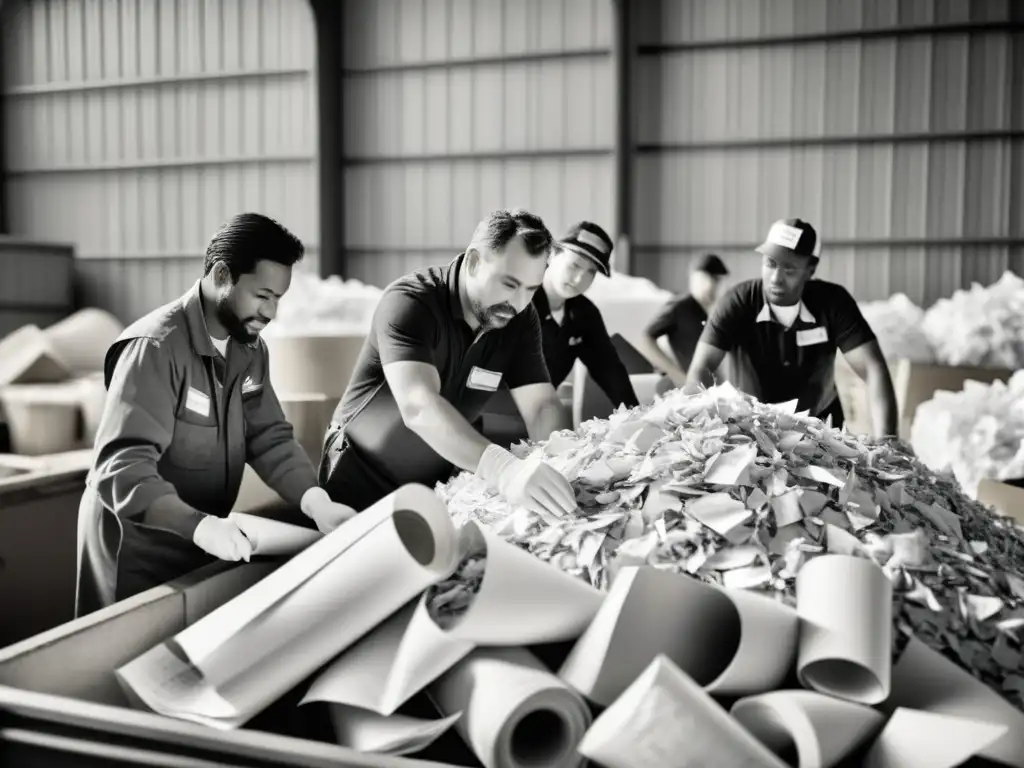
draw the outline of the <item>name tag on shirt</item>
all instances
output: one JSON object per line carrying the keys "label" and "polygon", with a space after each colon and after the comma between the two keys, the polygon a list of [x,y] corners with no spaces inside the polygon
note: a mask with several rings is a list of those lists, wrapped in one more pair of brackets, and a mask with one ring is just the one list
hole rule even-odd
{"label": "name tag on shirt", "polygon": [[828,341],[827,330],[821,326],[809,329],[797,331],[797,345],[803,347],[823,343]]}
{"label": "name tag on shirt", "polygon": [[210,400],[209,396],[195,389],[190,387],[187,393],[186,400],[186,409],[190,410],[204,417],[208,417],[210,413]]}
{"label": "name tag on shirt", "polygon": [[467,386],[472,389],[487,391],[496,391],[501,381],[502,377],[501,373],[473,366],[467,380]]}

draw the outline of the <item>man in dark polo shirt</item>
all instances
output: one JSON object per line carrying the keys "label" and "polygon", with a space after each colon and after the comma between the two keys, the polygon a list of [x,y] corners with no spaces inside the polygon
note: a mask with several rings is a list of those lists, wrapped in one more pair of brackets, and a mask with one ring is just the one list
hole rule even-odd
{"label": "man in dark polo shirt", "polygon": [[556,387],[564,381],[578,358],[586,366],[590,375],[615,406],[622,404],[630,408],[640,405],[625,368],[610,338],[599,310],[584,294],[592,284],[597,271],[610,278],[610,258],[613,247],[611,239],[602,228],[590,222],[582,221],[573,226],[561,240],[544,277],[543,288],[534,294],[533,304],[541,320],[544,356],[552,383]]}
{"label": "man in dark polo shirt", "polygon": [[[644,333],[650,343],[648,350],[655,364],[660,364],[666,373],[665,390],[673,383],[678,386],[685,384],[685,377],[709,314],[720,294],[724,277],[730,273],[720,258],[714,254],[706,254],[692,266],[689,281],[689,294],[675,297],[667,303],[661,311],[647,326]],[[657,341],[665,336],[676,360],[674,361],[658,347]],[[681,371],[682,380],[678,380]]]}
{"label": "man in dark polo shirt", "polygon": [[332,499],[361,511],[408,482],[432,485],[449,477],[454,466],[475,472],[509,501],[541,513],[564,514],[576,509],[575,494],[564,476],[538,459],[521,460],[486,439],[471,426],[501,383],[506,383],[533,439],[542,439],[571,425],[548,376],[542,352],[540,323],[531,302],[542,281],[554,240],[540,218],[524,211],[498,210],[478,225],[468,250],[446,266],[418,270],[388,285],[379,303],[363,350],[325,439],[319,480]]}
{"label": "man in dark polo shirt", "polygon": [[688,374],[688,389],[713,384],[713,376],[728,351],[739,350],[749,358],[758,391],[751,393],[767,404],[798,400],[797,408],[823,420],[831,417],[832,426],[841,427],[844,416],[834,382],[835,351],[839,350],[866,383],[876,437],[896,435],[897,405],[888,368],[875,337],[852,296],[842,286],[812,278],[820,258],[821,244],[813,226],[797,218],[775,222],[758,251],[762,256],[762,277],[735,285],[717,304],[698,344]]}

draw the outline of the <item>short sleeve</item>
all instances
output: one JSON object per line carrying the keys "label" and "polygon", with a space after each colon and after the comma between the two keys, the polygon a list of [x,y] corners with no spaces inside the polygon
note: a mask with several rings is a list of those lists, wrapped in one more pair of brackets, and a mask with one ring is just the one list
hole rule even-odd
{"label": "short sleeve", "polygon": [[678,310],[681,299],[673,299],[665,304],[657,316],[654,317],[648,324],[645,330],[646,336],[657,339],[668,334],[676,327],[678,322],[677,317]]}
{"label": "short sleeve", "polygon": [[833,337],[838,348],[845,353],[853,350],[876,339],[875,334],[861,312],[854,298],[843,286],[834,285],[834,293],[827,310]]}
{"label": "short sleeve", "polygon": [[435,364],[433,350],[437,347],[438,321],[425,302],[423,297],[402,289],[392,288],[383,295],[373,315],[373,326],[382,366],[397,362],[420,362],[430,364]]}
{"label": "short sleeve", "polygon": [[700,341],[725,352],[731,351],[740,343],[746,332],[747,303],[742,292],[745,286],[741,284],[730,289],[716,304],[703,330]]}
{"label": "short sleeve", "polygon": [[509,370],[504,371],[505,381],[510,390],[533,384],[550,383],[550,378],[543,352],[542,333],[539,317],[532,303],[524,312],[524,323],[515,353],[510,360]]}

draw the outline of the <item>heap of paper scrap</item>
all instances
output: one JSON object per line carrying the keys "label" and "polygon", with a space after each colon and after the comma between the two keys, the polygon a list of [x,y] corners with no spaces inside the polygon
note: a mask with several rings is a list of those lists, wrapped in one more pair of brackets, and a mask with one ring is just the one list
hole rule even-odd
{"label": "heap of paper scrap", "polygon": [[274,322],[267,326],[267,333],[272,336],[319,335],[338,333],[365,333],[370,325],[372,317],[383,291],[378,287],[365,284],[355,279],[343,280],[335,274],[323,280],[315,274],[304,271],[296,271],[289,289],[281,299]]}
{"label": "heap of paper scrap", "polygon": [[987,478],[1000,480],[1024,478],[1024,371],[1017,371],[1007,383],[997,381],[990,385],[968,380],[960,392],[937,391],[933,398],[917,407],[912,425],[911,442],[919,458],[930,467],[939,470],[951,470],[967,494],[975,498],[980,480]]}
{"label": "heap of paper scrap", "polygon": [[[893,584],[893,622],[902,635],[912,634],[1024,709],[1024,685],[1020,637],[1024,621],[1024,530],[965,495],[954,479],[931,472],[903,446],[854,437],[783,406],[767,406],[722,385],[691,397],[675,390],[654,404],[583,424],[576,433],[557,433],[544,443],[516,446],[521,455],[542,455],[574,484],[580,508],[576,517],[551,520],[509,505],[466,472],[439,489],[458,527],[472,520],[572,575],[605,590],[624,566],[649,565],[721,586],[763,592],[793,606],[796,602],[796,576],[804,563],[826,553],[867,557],[882,567]],[[443,602],[456,607],[465,600],[456,594],[473,586],[454,584]]]}
{"label": "heap of paper scrap", "polygon": [[882,301],[859,303],[860,310],[875,334],[885,357],[891,360],[904,359],[920,363],[935,363],[935,352],[931,343],[921,327],[926,313],[904,294],[898,293]]}

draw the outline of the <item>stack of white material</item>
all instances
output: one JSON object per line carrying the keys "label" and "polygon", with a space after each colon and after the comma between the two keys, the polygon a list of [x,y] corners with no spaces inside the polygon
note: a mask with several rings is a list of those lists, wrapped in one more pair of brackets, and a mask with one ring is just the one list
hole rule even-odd
{"label": "stack of white material", "polygon": [[975,283],[969,290],[955,292],[950,299],[941,299],[925,313],[921,327],[935,349],[938,360],[948,365],[1017,369],[1024,366],[1024,280],[1007,270],[1000,280],[987,288]]}
{"label": "stack of white material", "polygon": [[924,310],[916,305],[904,293],[898,293],[883,301],[860,303],[861,312],[876,335],[884,356],[889,360],[907,359],[913,362],[928,363],[935,362],[935,353],[930,341],[921,328],[925,314]]}
{"label": "stack of white material", "polygon": [[641,342],[640,337],[647,325],[662,308],[664,304],[672,298],[672,294],[646,279],[613,272],[610,279],[598,274],[586,295],[599,309],[610,335],[619,334],[635,346]]}
{"label": "stack of white material", "polygon": [[918,406],[913,423],[911,439],[915,451],[922,461],[937,470],[951,470],[967,494],[975,498],[981,478],[1007,479],[1024,477],[1024,371],[1018,371],[1010,380],[1009,385],[999,382],[988,385],[968,380],[963,391],[955,393],[941,391],[931,400]]}
{"label": "stack of white material", "polygon": [[276,319],[266,328],[266,334],[272,336],[321,335],[365,335],[370,325],[372,317],[383,291],[379,288],[365,284],[357,280],[343,280],[336,275],[323,280],[317,275],[296,271],[293,275],[291,286],[280,302]]}

